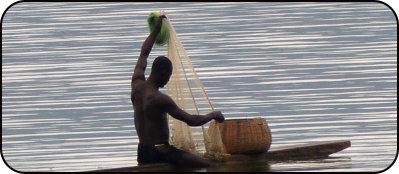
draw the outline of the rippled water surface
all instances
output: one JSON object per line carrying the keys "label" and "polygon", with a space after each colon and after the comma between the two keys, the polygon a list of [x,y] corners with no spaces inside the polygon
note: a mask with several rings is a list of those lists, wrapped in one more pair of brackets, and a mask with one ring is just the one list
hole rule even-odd
{"label": "rippled water surface", "polygon": [[[130,166],[136,165],[136,149],[138,141],[133,123],[133,111],[130,101],[130,79],[142,43],[148,35],[146,18],[150,11],[165,10],[170,18],[198,73],[215,108],[222,111],[227,118],[250,117],[262,117],[267,119],[273,135],[272,148],[288,145],[330,140],[348,139],[353,143],[351,147],[326,159],[276,162],[267,164],[258,162],[227,166],[222,170],[233,171],[241,170],[250,171],[380,171],[389,166],[395,158],[397,145],[397,26],[393,12],[383,4],[375,2],[337,3],[234,3],[230,2],[216,3],[151,3],[23,2],[11,7],[5,15],[2,26],[2,151],[7,164],[20,171],[79,171]],[[155,47],[150,55],[149,66],[155,56],[166,54],[166,47]]]}

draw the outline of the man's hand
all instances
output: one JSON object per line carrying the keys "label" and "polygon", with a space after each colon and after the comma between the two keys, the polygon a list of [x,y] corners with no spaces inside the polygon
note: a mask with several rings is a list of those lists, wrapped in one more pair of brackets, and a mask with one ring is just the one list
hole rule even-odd
{"label": "man's hand", "polygon": [[162,16],[156,17],[154,18],[155,28],[161,28],[162,24],[162,20],[167,17],[164,15],[160,15]]}
{"label": "man's hand", "polygon": [[213,119],[217,121],[218,122],[223,122],[225,119],[223,115],[220,111],[215,111],[211,113],[213,117]]}

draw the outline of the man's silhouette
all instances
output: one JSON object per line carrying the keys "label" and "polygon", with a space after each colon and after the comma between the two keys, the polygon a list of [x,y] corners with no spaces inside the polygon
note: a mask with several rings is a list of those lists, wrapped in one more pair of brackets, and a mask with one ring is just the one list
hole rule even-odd
{"label": "man's silhouette", "polygon": [[204,115],[192,115],[180,109],[170,97],[160,92],[159,89],[165,86],[168,81],[172,73],[172,63],[167,57],[161,56],[157,57],[153,62],[151,74],[146,81],[144,73],[147,65],[147,60],[156,38],[161,28],[162,20],[166,16],[162,15],[159,17],[155,17],[155,27],[143,44],[141,49],[141,53],[135,67],[131,82],[131,99],[134,110],[134,120],[135,126],[139,139],[138,152],[137,159],[139,164],[148,163],[168,162],[180,167],[205,167],[210,166],[209,162],[188,152],[186,152],[169,145],[169,134],[168,123],[166,115],[168,113],[173,117],[186,123],[190,126],[199,126],[205,124],[213,119],[219,122],[224,121],[224,117],[221,112],[217,111]]}

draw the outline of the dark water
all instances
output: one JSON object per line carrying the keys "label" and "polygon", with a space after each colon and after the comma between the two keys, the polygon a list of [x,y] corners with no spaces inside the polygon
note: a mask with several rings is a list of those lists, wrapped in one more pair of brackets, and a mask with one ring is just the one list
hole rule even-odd
{"label": "dark water", "polygon": [[[211,171],[379,171],[388,167],[395,158],[397,145],[397,25],[392,11],[381,3],[373,2],[339,3],[231,3],[121,3],[23,2],[15,5],[6,12],[2,27],[2,152],[7,163],[19,171],[80,171],[131,166],[136,165],[136,149],[138,141],[133,124],[133,112],[130,101],[130,78],[142,44],[148,34],[146,18],[150,11],[165,10],[173,24],[201,79],[215,108],[222,111],[227,118],[252,117],[265,117],[271,128],[273,139],[272,148],[287,145],[321,141],[346,139],[351,140],[353,146],[326,159],[273,162],[254,161],[237,164],[228,163]],[[155,56],[166,54],[166,47],[154,47],[149,60],[149,66]]]}

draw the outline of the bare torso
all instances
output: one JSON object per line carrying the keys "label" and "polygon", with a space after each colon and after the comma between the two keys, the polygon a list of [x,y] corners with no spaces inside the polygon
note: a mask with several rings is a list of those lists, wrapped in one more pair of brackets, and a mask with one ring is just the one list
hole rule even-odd
{"label": "bare torso", "polygon": [[168,123],[166,115],[166,111],[162,103],[159,99],[161,95],[165,95],[160,92],[155,88],[149,85],[147,81],[140,81],[132,85],[132,92],[131,97],[133,105],[134,111],[134,119],[136,131],[138,135],[140,143],[147,144],[154,144],[167,143],[169,139],[169,134]]}

